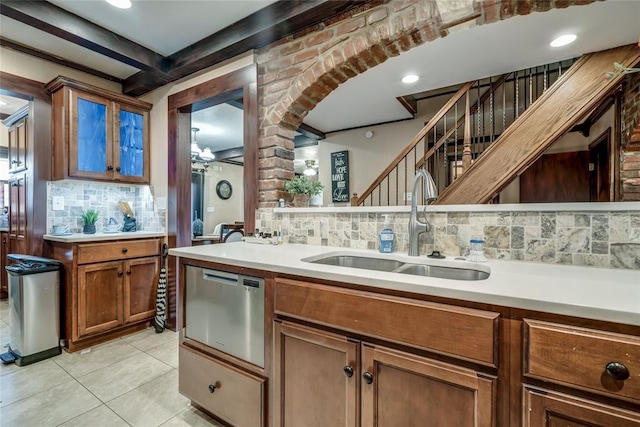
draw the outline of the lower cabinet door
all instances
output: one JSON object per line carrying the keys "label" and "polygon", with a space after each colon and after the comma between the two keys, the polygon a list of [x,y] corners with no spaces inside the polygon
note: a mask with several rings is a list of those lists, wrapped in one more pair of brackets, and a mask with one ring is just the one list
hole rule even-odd
{"label": "lower cabinet door", "polygon": [[496,378],[481,376],[473,370],[382,347],[373,347],[363,343],[362,356],[362,425],[379,427],[422,426],[490,427],[495,425],[495,402]]}
{"label": "lower cabinet door", "polygon": [[78,267],[78,336],[80,337],[108,330],[123,324],[123,286],[124,266],[122,261],[83,265]]}
{"label": "lower cabinet door", "polygon": [[358,372],[359,344],[348,341],[346,337],[294,324],[276,322],[275,327],[276,344],[275,351],[276,378],[274,394],[279,401],[279,407],[275,409],[275,426],[282,427],[341,427],[346,426],[355,427],[358,421],[357,404],[359,377]]}
{"label": "lower cabinet door", "polygon": [[124,319],[125,323],[131,323],[154,318],[156,310],[156,294],[159,271],[159,257],[148,257],[124,261],[125,278],[124,295]]}
{"label": "lower cabinet door", "polygon": [[640,427],[640,413],[628,411],[610,406],[570,396],[541,389],[525,387],[524,427],[591,427],[595,426],[606,427]]}
{"label": "lower cabinet door", "polygon": [[206,410],[233,426],[261,427],[267,425],[265,421],[265,380],[215,359],[181,345],[179,349],[179,391]]}

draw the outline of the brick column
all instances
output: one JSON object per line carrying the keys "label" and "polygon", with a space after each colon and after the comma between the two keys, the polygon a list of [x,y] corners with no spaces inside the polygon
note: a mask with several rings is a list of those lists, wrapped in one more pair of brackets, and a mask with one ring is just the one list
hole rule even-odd
{"label": "brick column", "polygon": [[622,188],[621,197],[621,201],[640,201],[640,73],[627,75],[624,87],[623,102],[621,166],[621,184]]}

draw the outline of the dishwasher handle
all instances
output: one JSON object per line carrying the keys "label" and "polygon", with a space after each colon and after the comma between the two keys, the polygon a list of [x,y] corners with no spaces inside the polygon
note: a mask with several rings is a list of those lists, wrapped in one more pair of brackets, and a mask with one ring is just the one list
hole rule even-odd
{"label": "dishwasher handle", "polygon": [[228,273],[220,271],[214,270],[203,269],[203,279],[206,280],[228,285],[233,286],[237,286],[239,281],[239,276],[235,274]]}

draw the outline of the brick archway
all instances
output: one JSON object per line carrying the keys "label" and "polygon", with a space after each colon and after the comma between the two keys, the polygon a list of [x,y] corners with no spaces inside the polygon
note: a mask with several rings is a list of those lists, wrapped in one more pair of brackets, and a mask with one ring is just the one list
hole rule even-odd
{"label": "brick archway", "polygon": [[259,207],[273,207],[279,198],[284,197],[284,182],[293,177],[294,133],[308,112],[341,84],[390,58],[435,39],[446,36],[453,27],[460,25],[485,25],[515,16],[591,3],[595,0],[391,0],[378,2],[374,7],[366,6],[334,19],[311,32],[288,38],[266,48],[258,54],[259,118],[260,133],[259,138]]}

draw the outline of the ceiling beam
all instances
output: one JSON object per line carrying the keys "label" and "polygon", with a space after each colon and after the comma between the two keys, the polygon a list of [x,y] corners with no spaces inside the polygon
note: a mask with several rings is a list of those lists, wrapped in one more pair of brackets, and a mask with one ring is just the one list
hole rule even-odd
{"label": "ceiling beam", "polygon": [[0,14],[45,32],[139,69],[160,72],[168,69],[171,61],[157,53],[119,35],[50,3],[45,1],[33,1],[29,0],[15,1],[4,1],[0,2]]}
{"label": "ceiling beam", "polygon": [[377,5],[385,0],[293,0],[289,1],[278,1],[231,25],[179,51],[168,57],[173,69],[166,74],[151,70],[142,71],[126,79],[123,85],[123,93],[132,96],[140,96],[165,84],[182,78],[251,50],[263,47],[286,36],[320,23],[331,17],[366,4]]}

